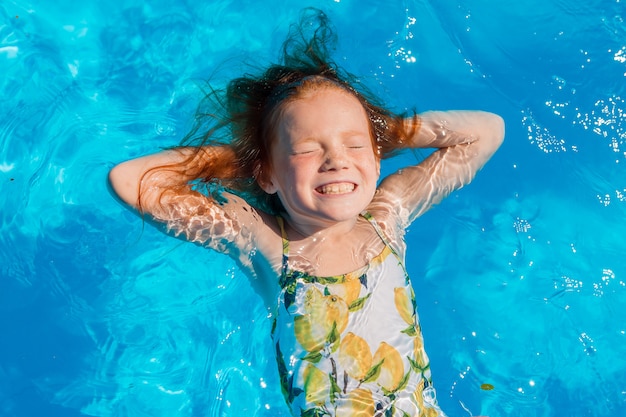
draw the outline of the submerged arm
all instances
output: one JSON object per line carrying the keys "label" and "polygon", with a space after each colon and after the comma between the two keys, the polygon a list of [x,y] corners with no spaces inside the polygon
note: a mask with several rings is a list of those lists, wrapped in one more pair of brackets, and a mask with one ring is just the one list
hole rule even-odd
{"label": "submerged arm", "polygon": [[197,169],[192,171],[184,168],[182,164],[188,161],[195,166],[210,164],[212,160],[228,157],[229,148],[223,147],[207,147],[202,149],[188,148],[177,148],[129,160],[116,165],[109,173],[109,181],[114,191],[120,199],[134,208],[143,212],[151,214],[158,209],[159,196],[169,190],[189,187],[189,182],[198,178]]}
{"label": "submerged arm", "polygon": [[381,184],[375,202],[389,205],[398,217],[402,227],[406,227],[417,217],[421,215],[433,205],[438,203],[453,191],[469,183],[502,143],[504,136],[504,123],[502,118],[492,113],[477,111],[452,111],[444,112],[434,111],[421,114],[416,120],[406,119],[407,126],[414,127],[415,133],[407,143],[407,147],[418,148],[436,148],[438,149],[418,165],[406,168],[386,178]]}
{"label": "submerged arm", "polygon": [[177,236],[181,235],[187,240],[208,246],[221,252],[225,252],[239,258],[253,245],[251,234],[243,230],[245,224],[248,229],[259,226],[259,216],[248,204],[236,196],[228,195],[226,203],[220,203],[192,189],[191,183],[202,175],[202,167],[212,164],[221,164],[221,173],[228,177],[234,175],[234,164],[227,164],[223,162],[234,160],[230,147],[224,147],[182,148],[169,150],[127,161],[116,166],[109,172],[109,180],[112,188],[120,199],[142,213],[148,214],[155,220],[163,223]]}

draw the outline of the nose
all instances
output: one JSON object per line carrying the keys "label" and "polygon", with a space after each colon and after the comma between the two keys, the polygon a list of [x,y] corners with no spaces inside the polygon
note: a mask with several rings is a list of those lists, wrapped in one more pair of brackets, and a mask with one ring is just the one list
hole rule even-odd
{"label": "nose", "polygon": [[324,154],[324,158],[323,163],[321,169],[323,171],[328,171],[339,170],[347,168],[347,161],[345,149],[342,147],[334,147],[329,150],[328,148]]}

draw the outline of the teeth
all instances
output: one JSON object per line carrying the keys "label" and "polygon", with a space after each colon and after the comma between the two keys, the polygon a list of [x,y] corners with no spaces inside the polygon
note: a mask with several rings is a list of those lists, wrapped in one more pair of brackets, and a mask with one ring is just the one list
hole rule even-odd
{"label": "teeth", "polygon": [[341,194],[351,192],[355,189],[355,185],[351,183],[336,183],[332,184],[328,184],[318,188],[317,191],[323,194]]}

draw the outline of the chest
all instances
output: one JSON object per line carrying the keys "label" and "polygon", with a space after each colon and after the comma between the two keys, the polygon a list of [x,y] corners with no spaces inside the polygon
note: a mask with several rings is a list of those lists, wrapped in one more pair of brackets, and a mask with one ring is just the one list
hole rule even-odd
{"label": "chest", "polygon": [[318,236],[289,240],[283,246],[283,254],[286,256],[282,259],[281,264],[287,263],[288,269],[300,271],[315,276],[333,276],[346,274],[362,268],[367,265],[386,248],[385,242],[370,224],[358,225],[348,233],[331,237]]}

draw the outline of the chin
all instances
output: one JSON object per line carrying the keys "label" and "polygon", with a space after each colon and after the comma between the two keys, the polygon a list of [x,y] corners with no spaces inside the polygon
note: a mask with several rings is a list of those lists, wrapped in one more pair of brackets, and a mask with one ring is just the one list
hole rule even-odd
{"label": "chin", "polygon": [[338,222],[353,219],[359,216],[359,215],[365,208],[362,210],[355,210],[354,206],[347,208],[334,210],[325,212],[323,216],[334,220]]}

